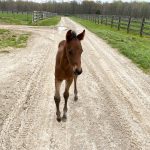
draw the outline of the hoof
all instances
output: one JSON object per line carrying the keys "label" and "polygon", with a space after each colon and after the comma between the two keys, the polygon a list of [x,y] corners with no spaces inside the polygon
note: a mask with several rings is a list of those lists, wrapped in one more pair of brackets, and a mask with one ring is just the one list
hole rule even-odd
{"label": "hoof", "polygon": [[78,100],[78,96],[75,96],[74,99],[74,101],[77,101]]}
{"label": "hoof", "polygon": [[67,121],[67,117],[65,116],[63,116],[62,119],[63,122],[66,122]]}
{"label": "hoof", "polygon": [[57,118],[57,121],[60,122],[61,122],[61,118]]}

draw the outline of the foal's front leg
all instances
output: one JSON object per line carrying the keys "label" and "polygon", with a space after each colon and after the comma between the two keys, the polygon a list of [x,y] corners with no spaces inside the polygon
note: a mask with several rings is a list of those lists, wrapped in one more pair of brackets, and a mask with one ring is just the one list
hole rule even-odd
{"label": "foal's front leg", "polygon": [[77,93],[78,95],[77,86],[77,77],[79,76],[75,75],[74,78],[74,100],[77,101],[78,99]]}
{"label": "foal's front leg", "polygon": [[60,97],[60,89],[62,81],[60,81],[56,79],[55,80],[55,94],[54,98],[56,106],[56,110],[57,120],[59,123],[61,120],[61,114],[59,109]]}
{"label": "foal's front leg", "polygon": [[74,78],[70,78],[72,79],[66,80],[65,85],[65,91],[63,95],[64,95],[65,102],[63,110],[63,115],[62,120],[65,121],[66,121],[67,117],[67,103],[69,96],[69,89],[72,83],[73,79]]}

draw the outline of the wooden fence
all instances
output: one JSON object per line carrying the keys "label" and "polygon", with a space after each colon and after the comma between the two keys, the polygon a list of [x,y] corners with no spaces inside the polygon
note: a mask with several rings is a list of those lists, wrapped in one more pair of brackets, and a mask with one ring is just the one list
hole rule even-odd
{"label": "wooden fence", "polygon": [[149,20],[145,18],[134,18],[130,17],[116,16],[97,15],[89,15],[85,14],[83,15],[79,14],[81,15],[77,15],[77,17],[91,21],[97,24],[103,24],[107,26],[108,25],[112,27],[110,28],[117,28],[117,30],[123,29],[127,31],[127,33],[130,33],[131,32],[139,34],[140,36],[145,35],[150,36],[150,20]]}
{"label": "wooden fence", "polygon": [[58,13],[54,13],[42,11],[33,11],[32,20],[32,22],[38,22],[36,21],[41,20],[52,17],[52,16],[56,16],[57,14]]}

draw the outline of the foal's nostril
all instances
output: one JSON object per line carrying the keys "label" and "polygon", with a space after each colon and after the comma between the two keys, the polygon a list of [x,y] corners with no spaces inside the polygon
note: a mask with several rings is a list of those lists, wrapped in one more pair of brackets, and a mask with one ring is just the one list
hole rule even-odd
{"label": "foal's nostril", "polygon": [[82,73],[82,69],[78,70],[80,69],[76,69],[74,73],[77,75],[80,75]]}

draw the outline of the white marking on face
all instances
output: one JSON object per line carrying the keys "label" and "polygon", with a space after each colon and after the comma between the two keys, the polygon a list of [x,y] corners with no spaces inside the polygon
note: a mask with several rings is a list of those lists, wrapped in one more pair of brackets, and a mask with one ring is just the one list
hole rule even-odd
{"label": "white marking on face", "polygon": [[73,71],[75,71],[77,69],[77,65],[74,65],[73,67]]}

